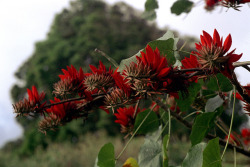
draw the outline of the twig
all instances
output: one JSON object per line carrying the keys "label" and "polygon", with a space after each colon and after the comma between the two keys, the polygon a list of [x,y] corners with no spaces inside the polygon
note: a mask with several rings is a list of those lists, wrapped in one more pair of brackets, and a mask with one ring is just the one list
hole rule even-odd
{"label": "twig", "polygon": [[233,72],[232,76],[232,80],[231,78],[230,80],[233,85],[235,85],[236,89],[238,92],[246,102],[250,104],[250,98],[248,94],[241,85],[238,81],[238,80],[234,72]]}
{"label": "twig", "polygon": [[250,65],[250,61],[246,61],[244,62],[234,62],[233,65],[235,67],[245,66]]}
{"label": "twig", "polygon": [[96,48],[94,51],[98,53],[99,53],[109,61],[113,64],[116,69],[118,66],[119,66],[117,62],[112,58],[105,54],[103,51],[99,50]]}
{"label": "twig", "polygon": [[[79,97],[77,98],[73,98],[65,100],[55,103],[53,103],[43,106],[42,109],[51,107],[52,106],[65,103],[75,101],[86,99],[86,97]],[[90,95],[93,97],[103,96],[106,94],[92,94],[94,95]]]}

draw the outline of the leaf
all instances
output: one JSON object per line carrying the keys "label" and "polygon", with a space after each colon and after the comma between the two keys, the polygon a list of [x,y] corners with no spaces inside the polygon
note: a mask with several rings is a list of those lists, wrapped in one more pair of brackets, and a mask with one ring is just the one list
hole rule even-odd
{"label": "leaf", "polygon": [[190,138],[192,145],[193,146],[201,142],[203,139],[207,134],[210,128],[212,128],[214,125],[214,121],[219,112],[210,112],[206,113],[203,113],[197,116],[194,122],[190,136]]}
{"label": "leaf", "polygon": [[203,154],[203,163],[202,167],[222,167],[221,159],[220,154],[219,139],[218,137],[214,139],[213,139],[208,142],[207,146],[204,151]]}
{"label": "leaf", "polygon": [[122,167],[139,167],[138,163],[137,162],[134,158],[130,157],[131,158],[128,158],[125,162]]}
{"label": "leaf", "polygon": [[178,0],[172,5],[171,9],[171,13],[173,13],[177,15],[180,15],[182,13],[189,13],[191,10],[193,6],[193,2],[188,0]]}
{"label": "leaf", "polygon": [[145,143],[143,144],[141,148],[138,156],[139,166],[142,167],[162,167],[162,152],[161,145],[159,143],[152,140],[145,139]]}
{"label": "leaf", "polygon": [[131,57],[126,59],[123,59],[120,63],[119,67],[118,72],[122,72],[126,67],[127,66],[129,66],[132,62],[136,63],[137,59],[136,60],[136,56],[140,56],[140,52],[142,51],[141,49],[138,53]]}
{"label": "leaf", "polygon": [[137,134],[145,134],[149,132],[152,132],[158,129],[159,125],[159,123],[157,115],[149,109],[139,113],[136,117],[134,128],[134,131],[138,128],[148,113],[151,112],[147,118],[141,126],[137,132]]}
{"label": "leaf", "polygon": [[203,152],[205,148],[208,145],[205,143],[200,143],[196,145],[191,148],[187,154],[182,164],[182,167],[201,167],[203,162]]}
{"label": "leaf", "polygon": [[212,112],[214,111],[221,106],[224,102],[224,100],[218,95],[214,97],[209,99],[206,104],[205,108],[205,112]]}
{"label": "leaf", "polygon": [[161,54],[162,55],[166,56],[168,64],[174,65],[173,64],[175,63],[176,59],[174,55],[174,50],[173,52],[174,44],[174,40],[175,39],[171,38],[167,40],[156,40],[149,43],[149,45],[150,45],[152,49],[156,49],[156,47],[158,48]]}
{"label": "leaf", "polygon": [[[219,74],[216,75],[217,78],[213,77],[210,77],[212,78],[208,81],[210,82],[207,82],[207,87],[209,90],[218,91],[219,91],[219,89],[218,84],[219,82],[220,88],[220,90],[223,92],[227,92],[232,90],[233,88],[232,84],[231,83],[228,79],[228,78],[224,76],[225,75],[219,73]],[[217,83],[217,79],[218,79],[218,83]]]}
{"label": "leaf", "polygon": [[143,17],[147,19],[152,20],[156,18],[156,14],[155,9],[157,9],[159,7],[158,4],[157,0],[147,0],[145,3],[145,10],[143,14]]}
{"label": "leaf", "polygon": [[169,139],[169,135],[165,135],[163,138],[163,167],[168,167],[168,153],[167,155],[168,148],[166,147],[168,147],[167,144],[167,143]]}
{"label": "leaf", "polygon": [[[161,54],[167,57],[168,63],[173,65],[175,63],[176,59],[180,59],[179,56],[178,52],[176,52],[172,51],[177,49],[177,43],[179,39],[180,38],[174,38],[174,35],[172,31],[167,31],[163,36],[156,40],[149,42],[148,45],[150,45],[154,50],[156,47],[160,50]],[[141,55],[141,51],[144,52],[145,52],[145,47],[138,52],[138,53],[131,57],[126,59],[122,60],[119,66],[118,72],[122,72],[125,68],[125,67],[130,65],[130,63],[135,62],[136,64],[136,56],[140,56]]]}
{"label": "leaf", "polygon": [[97,165],[100,167],[115,167],[115,158],[114,147],[112,143],[108,143],[104,145],[99,152],[98,156],[98,160]]}
{"label": "leaf", "polygon": [[195,99],[197,94],[201,88],[201,84],[199,83],[192,83],[188,88],[188,94],[187,96],[183,95],[180,91],[179,94],[179,99],[176,99],[177,103],[177,104],[179,107],[181,111],[186,111],[188,110]]}

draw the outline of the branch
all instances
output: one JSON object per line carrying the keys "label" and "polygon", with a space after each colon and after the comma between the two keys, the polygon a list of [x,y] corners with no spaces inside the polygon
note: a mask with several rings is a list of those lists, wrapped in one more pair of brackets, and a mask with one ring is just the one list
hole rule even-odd
{"label": "branch", "polygon": [[241,85],[238,80],[234,72],[233,72],[232,76],[232,80],[231,78],[230,80],[233,85],[235,85],[236,88],[238,92],[242,97],[245,101],[246,102],[250,104],[250,98],[248,94]]}
{"label": "branch", "polygon": [[[171,115],[176,118],[179,122],[186,126],[187,128],[192,129],[193,124],[185,120],[179,115],[177,113],[170,110]],[[237,152],[238,152],[249,157],[250,157],[250,151],[244,150],[243,148],[233,145],[229,143],[228,144],[228,148],[232,149],[235,148]],[[168,112],[168,107],[164,104],[158,99],[154,96],[150,96],[151,100],[156,102],[161,108],[167,112]],[[206,137],[208,139],[213,139],[217,137],[212,134],[210,134],[208,133]],[[220,145],[225,146],[226,144],[225,140],[219,139],[219,143]]]}
{"label": "branch", "polygon": [[[84,97],[73,98],[64,100],[56,103],[53,103],[43,106],[42,109],[51,107],[52,106],[65,103],[75,101],[86,99],[85,95]],[[106,95],[104,94],[95,94],[91,95],[93,98],[96,97]]]}
{"label": "branch", "polygon": [[235,67],[245,66],[250,65],[250,61],[246,61],[244,62],[234,62],[233,65]]}

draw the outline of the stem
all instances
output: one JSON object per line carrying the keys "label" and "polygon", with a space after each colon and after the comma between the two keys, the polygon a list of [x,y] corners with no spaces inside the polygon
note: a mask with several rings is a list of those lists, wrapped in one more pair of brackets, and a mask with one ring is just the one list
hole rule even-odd
{"label": "stem", "polygon": [[193,112],[183,118],[183,120],[184,120],[193,115],[198,113],[202,113],[202,111],[196,111],[194,112]]}
{"label": "stem", "polygon": [[233,65],[235,67],[245,66],[250,65],[250,61],[246,61],[244,62],[234,62]]}
{"label": "stem", "polygon": [[102,51],[96,48],[94,51],[98,53],[99,53],[109,61],[113,64],[116,69],[118,66],[119,66],[115,60],[108,56]]}
{"label": "stem", "polygon": [[249,103],[250,105],[250,98],[247,92],[248,91],[245,91],[243,87],[242,87],[238,81],[236,76],[234,72],[233,71],[232,78],[230,80],[231,82],[236,88],[239,94],[241,95],[245,102]]}
{"label": "stem", "polygon": [[[166,146],[167,149],[169,144],[171,132],[171,115],[170,110],[168,107],[168,112],[169,116],[168,114],[169,120],[168,119],[169,124],[168,135],[169,135]],[[176,111],[176,108],[175,109]]]}
{"label": "stem", "polygon": [[234,99],[233,104],[232,115],[230,124],[228,136],[226,144],[224,150],[222,154],[221,159],[222,160],[226,151],[229,141],[231,136],[229,135],[231,135],[232,127],[234,117],[235,105],[236,96],[235,92],[236,94],[235,85],[233,89],[234,93]]}
{"label": "stem", "polygon": [[134,119],[137,113],[138,107],[139,107],[140,99],[139,99],[136,104],[135,109],[133,116]]}
{"label": "stem", "polygon": [[[48,105],[43,106],[43,110],[45,108],[48,108],[55,105],[62,104],[68,102],[76,101],[86,99],[86,97],[79,97],[77,98],[73,98],[65,100],[60,101],[60,102],[48,104]],[[102,97],[106,94],[94,94],[90,96],[95,97],[101,96]]]}
{"label": "stem", "polygon": [[130,138],[128,142],[126,144],[123,149],[120,153],[116,158],[116,161],[119,159],[126,149],[136,134],[142,125],[151,113],[156,106],[158,104],[155,104],[142,121],[133,134]]}
{"label": "stem", "polygon": [[234,149],[234,167],[238,166],[237,165],[237,160],[236,153],[236,149],[234,147],[233,151]]}

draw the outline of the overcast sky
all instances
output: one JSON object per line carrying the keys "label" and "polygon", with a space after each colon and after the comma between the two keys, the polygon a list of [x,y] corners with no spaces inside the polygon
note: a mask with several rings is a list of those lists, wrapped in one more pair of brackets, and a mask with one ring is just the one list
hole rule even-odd
{"label": "overcast sky", "polygon": [[[4,141],[15,138],[21,135],[22,132],[20,127],[15,122],[10,99],[9,92],[11,87],[15,82],[14,73],[23,62],[31,55],[34,50],[34,42],[45,39],[47,33],[53,20],[54,15],[69,5],[70,0],[11,0],[0,0],[0,22],[1,26],[0,31],[0,54],[1,58],[0,63],[0,74],[1,78],[0,93],[0,147]],[[174,0],[158,0],[160,8],[157,11],[157,22],[160,27],[168,27],[171,29],[177,30],[183,35],[192,35],[198,38],[202,31],[204,30],[211,34],[215,27],[224,38],[230,33],[231,33],[233,41],[232,49],[237,48],[235,53],[243,53],[242,61],[249,60],[250,48],[250,8],[248,5],[244,5],[240,12],[230,9],[227,12],[226,9],[218,8],[212,12],[207,12],[203,9],[204,5],[201,1],[188,15],[184,14],[177,16],[171,14],[169,10]],[[145,0],[126,0],[126,2],[138,9],[143,10],[144,6]],[[249,73],[248,74],[245,70],[237,71],[242,84],[250,83]],[[118,2],[118,0],[107,0],[111,3]]]}

